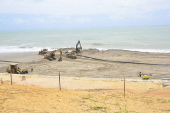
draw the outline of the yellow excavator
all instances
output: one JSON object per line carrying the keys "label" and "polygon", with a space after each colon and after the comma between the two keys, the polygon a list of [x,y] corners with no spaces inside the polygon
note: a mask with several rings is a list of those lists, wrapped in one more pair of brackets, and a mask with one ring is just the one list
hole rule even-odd
{"label": "yellow excavator", "polygon": [[80,53],[82,49],[82,47],[80,42],[79,39],[76,45],[76,49],[72,50],[72,52],[67,52],[66,54],[66,58],[77,59],[77,55],[76,54]]}
{"label": "yellow excavator", "polygon": [[17,63],[14,63],[9,65],[11,66],[6,68],[6,72],[16,74],[27,74],[28,72],[28,70],[24,69],[26,70],[22,70],[19,68]]}
{"label": "yellow excavator", "polygon": [[56,59],[55,55],[56,51],[56,50],[49,52],[48,51],[45,55],[44,53],[44,59],[47,59],[51,61],[53,60],[57,60]]}
{"label": "yellow excavator", "polygon": [[68,53],[66,54],[66,58],[76,59],[77,58],[75,53],[73,52]]}

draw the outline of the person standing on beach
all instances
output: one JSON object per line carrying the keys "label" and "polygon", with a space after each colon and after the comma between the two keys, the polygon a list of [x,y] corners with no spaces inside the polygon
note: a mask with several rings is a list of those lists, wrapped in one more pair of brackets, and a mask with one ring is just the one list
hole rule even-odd
{"label": "person standing on beach", "polygon": [[1,84],[3,84],[3,79],[1,77]]}
{"label": "person standing on beach", "polygon": [[139,77],[143,76],[142,75],[140,71],[139,73]]}
{"label": "person standing on beach", "polygon": [[34,67],[30,66],[31,72],[33,72],[33,68]]}

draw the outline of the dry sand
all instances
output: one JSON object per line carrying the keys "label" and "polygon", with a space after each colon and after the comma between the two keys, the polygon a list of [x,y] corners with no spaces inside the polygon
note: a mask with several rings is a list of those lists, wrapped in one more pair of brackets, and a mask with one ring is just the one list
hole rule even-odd
{"label": "dry sand", "polygon": [[[125,99],[123,90],[124,82],[120,80],[105,80],[97,79],[75,78],[61,78],[61,84],[62,88],[67,88],[59,90],[58,85],[58,78],[50,78],[35,76],[26,76],[26,80],[22,82],[20,76],[13,76],[13,85],[10,85],[10,79],[9,75],[0,75],[1,78],[3,78],[4,82],[3,84],[0,84],[0,112],[5,113],[103,113],[101,112],[108,113],[170,113],[170,87],[161,88],[161,82],[134,82],[132,81],[126,82],[126,88]],[[67,90],[69,89],[87,89],[85,90]],[[36,87],[40,85],[42,87]],[[41,88],[45,86],[47,88]],[[21,84],[23,85],[16,85]]]}

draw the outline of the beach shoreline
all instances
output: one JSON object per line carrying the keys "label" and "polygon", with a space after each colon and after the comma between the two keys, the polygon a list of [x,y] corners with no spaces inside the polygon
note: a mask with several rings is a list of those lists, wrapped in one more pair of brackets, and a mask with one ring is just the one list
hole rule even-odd
{"label": "beach shoreline", "polygon": [[[93,49],[84,49],[79,55],[85,56],[92,57],[92,58],[88,58],[79,56],[77,56],[77,59],[73,59],[65,58],[64,54],[63,56],[63,60],[62,62],[58,62],[59,54],[59,52],[56,53],[57,60],[51,61],[49,61],[42,56],[43,55],[38,55],[38,52],[34,52],[20,53],[12,54],[0,55],[1,62],[0,65],[0,73],[5,73],[5,67],[10,65],[8,64],[13,63],[18,63],[20,68],[23,69],[28,69],[30,73],[28,74],[33,75],[39,75],[58,76],[59,71],[60,72],[62,76],[73,77],[77,77],[98,78],[124,78],[122,77],[138,79],[139,77],[137,76],[140,72],[144,74],[150,74],[154,75],[150,78],[153,79],[157,79],[166,78],[170,77],[169,72],[170,62],[169,57],[170,59],[170,53],[159,53],[139,52],[135,51],[119,50],[112,50],[114,49],[99,51],[101,50]],[[34,70],[33,72],[30,72],[30,66],[33,66]],[[103,61],[99,60],[91,59],[94,58],[107,60],[109,61]],[[69,50],[72,50],[72,48],[66,48],[62,50],[64,51]],[[114,61],[115,62],[110,62],[110,61]],[[169,65],[164,65],[164,64],[168,64]]]}

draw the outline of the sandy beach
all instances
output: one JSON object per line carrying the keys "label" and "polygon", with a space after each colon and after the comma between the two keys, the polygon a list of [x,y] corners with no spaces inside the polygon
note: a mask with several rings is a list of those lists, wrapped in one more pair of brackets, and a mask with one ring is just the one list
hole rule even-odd
{"label": "sandy beach", "polygon": [[[170,54],[162,53],[145,53],[128,51],[118,50],[99,51],[94,49],[88,49],[90,50],[85,50],[79,55],[91,57],[92,58],[87,58],[79,56],[75,59],[71,59],[63,57],[63,61],[59,62],[58,60],[51,61],[44,59],[42,55],[38,55],[38,52],[26,53],[0,55],[1,62],[0,65],[0,77],[3,81],[0,85],[1,94],[0,101],[0,112],[7,113],[14,113],[18,112],[31,113],[69,113],[100,113],[98,112],[112,113],[166,113],[170,111],[169,107],[170,105],[170,87],[166,87],[162,88],[162,78],[169,78],[170,69],[170,59],[169,61]],[[11,63],[18,63],[21,69],[27,69],[30,73],[22,75],[13,74],[13,85],[10,85],[10,74],[5,72],[6,67]],[[142,80],[142,78],[137,76],[139,72],[146,74],[152,74],[153,76],[148,80]],[[124,76],[126,79],[125,92],[125,99],[124,96]],[[59,71],[61,76],[60,83],[61,81],[61,92],[59,85]],[[95,60],[94,58],[107,60],[111,60],[109,61]],[[30,70],[31,65],[35,71],[31,72]],[[26,76],[26,80],[22,80],[22,76]],[[56,54],[57,60],[59,57],[59,53]]]}
{"label": "sandy beach", "polygon": [[0,113],[170,113],[170,0],[92,0],[14,0],[0,0],[0,91]]}
{"label": "sandy beach", "polygon": [[[89,50],[84,50],[79,54],[81,55],[101,59],[115,61],[113,62],[108,61],[94,60],[94,59],[77,56],[77,59],[73,59],[65,58],[63,54],[63,61],[61,62],[57,61],[59,60],[49,61],[43,58],[43,56],[38,54],[37,52],[29,53],[10,54],[4,55],[0,55],[1,62],[0,63],[0,73],[5,73],[6,66],[7,66],[11,63],[15,62],[19,63],[19,67],[22,69],[28,69],[29,73],[29,75],[37,75],[54,76],[58,76],[59,71],[61,74],[61,76],[70,77],[78,77],[101,78],[120,78],[125,77],[127,78],[142,79],[138,77],[137,76],[140,71],[143,74],[152,74],[151,80],[152,79],[158,79],[170,77],[170,69],[169,71],[170,65],[170,54],[168,53],[159,53],[137,52],[131,51],[117,50],[113,50],[101,51],[94,49],[87,49]],[[30,72],[30,66],[32,66],[34,70],[33,72]],[[56,54],[57,60],[59,57],[59,52],[57,52]]]}

